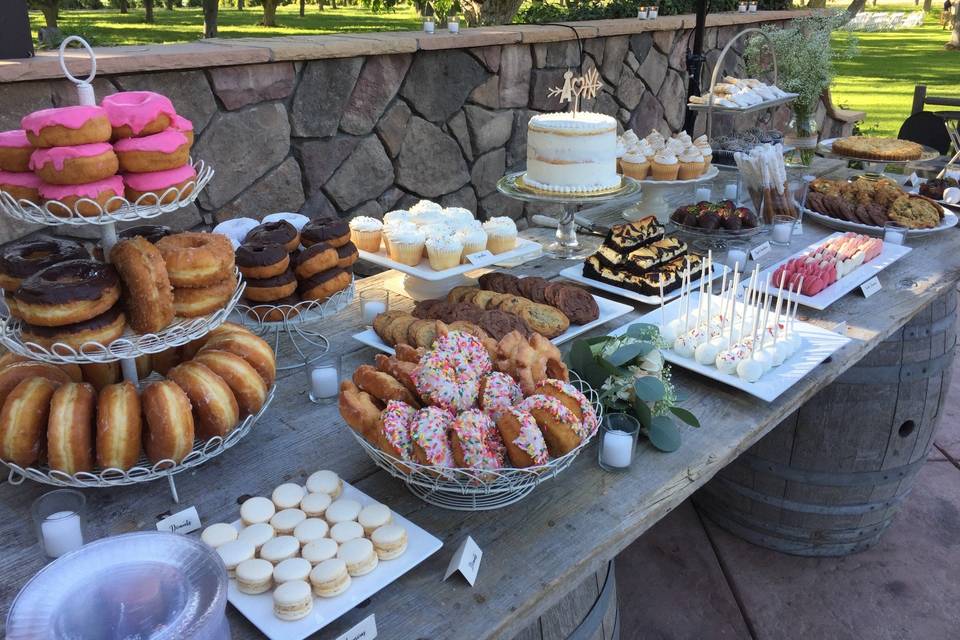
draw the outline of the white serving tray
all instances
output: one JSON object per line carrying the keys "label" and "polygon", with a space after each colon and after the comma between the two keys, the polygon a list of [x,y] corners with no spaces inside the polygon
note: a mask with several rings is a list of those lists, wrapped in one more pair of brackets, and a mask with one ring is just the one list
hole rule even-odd
{"label": "white serving tray", "polygon": [[[396,559],[381,561],[373,572],[364,576],[354,577],[348,590],[341,595],[331,598],[313,597],[313,610],[305,617],[296,621],[285,621],[276,617],[273,612],[272,590],[262,594],[250,595],[238,591],[234,578],[229,580],[228,601],[266,636],[271,640],[301,640],[315,633],[382,589],[438,551],[442,546],[442,541],[393,511],[394,522],[405,527],[408,537],[408,547],[404,554]],[[365,506],[376,501],[344,481],[342,497],[356,500]],[[239,519],[232,524],[238,529],[242,528]]]}
{"label": "white serving tray", "polygon": [[370,262],[386,268],[392,269],[423,280],[434,281],[444,280],[452,277],[459,276],[482,267],[486,267],[503,262],[507,262],[538,253],[541,249],[540,243],[522,238],[518,238],[515,248],[509,251],[498,254],[491,254],[485,259],[470,263],[462,264],[452,268],[440,271],[432,269],[427,258],[423,258],[419,264],[415,266],[406,265],[391,259],[383,249],[375,253],[359,249],[359,257]]}
{"label": "white serving tray", "polygon": [[[662,296],[656,295],[650,296],[638,293],[599,281],[588,278],[583,275],[584,263],[580,262],[561,271],[559,275],[573,281],[610,293],[637,301],[649,305],[660,305]],[[722,277],[723,273],[730,271],[728,267],[714,263],[710,281]],[[663,295],[664,302],[674,299],[681,294],[682,289],[678,288]],[[691,282],[691,289],[697,289],[703,277]]]}
{"label": "white serving tray", "polygon": [[[780,366],[773,368],[754,383],[745,382],[736,375],[723,374],[715,366],[698,364],[695,359],[678,356],[672,349],[664,349],[662,353],[665,360],[676,365],[740,390],[770,403],[807,375],[817,366],[851,340],[846,337],[797,320],[794,327],[803,340],[803,346]],[[629,325],[635,322],[643,322],[659,325],[661,321],[661,310],[657,309],[636,320],[611,332],[611,337],[623,334]],[[680,316],[680,300],[675,300],[663,308],[666,323]],[[695,292],[690,300],[691,308],[696,308],[699,297]],[[720,296],[714,296],[715,308],[719,308]],[[743,305],[738,301],[737,308],[742,310]]]}
{"label": "white serving tray", "polygon": [[[614,301],[594,295],[593,297],[599,306],[599,315],[597,319],[584,325],[571,325],[566,331],[550,341],[557,345],[568,341],[581,334],[593,328],[620,317],[632,311],[632,306]],[[372,328],[369,327],[363,331],[352,336],[353,338],[366,345],[392,355],[396,353],[394,349],[385,343],[381,339]]]}
{"label": "white serving tray", "polygon": [[[814,296],[809,296],[801,294],[792,294],[784,290],[783,296],[785,300],[797,300],[800,305],[819,310],[823,310],[873,277],[878,273],[910,252],[912,248],[901,245],[897,245],[884,242],[882,252],[871,261],[863,264]],[[776,268],[792,259],[800,257],[808,251],[824,243],[833,238],[844,235],[840,231],[810,245],[801,251],[772,265],[764,270],[758,280],[761,287],[771,278]],[[770,289],[772,296],[776,291],[772,281]]]}
{"label": "white serving tray", "polygon": [[[884,227],[852,222],[831,217],[809,209],[804,209],[804,217],[810,217],[816,222],[829,228],[845,231],[853,231],[877,237],[883,237]],[[907,237],[923,236],[939,233],[954,227],[958,224],[958,216],[951,211],[945,210],[943,219],[938,227],[927,229],[906,229]]]}

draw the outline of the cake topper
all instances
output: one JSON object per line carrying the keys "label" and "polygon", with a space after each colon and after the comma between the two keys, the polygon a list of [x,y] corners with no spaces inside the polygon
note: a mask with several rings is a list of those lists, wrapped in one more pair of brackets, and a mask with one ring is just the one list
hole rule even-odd
{"label": "cake topper", "polygon": [[561,103],[567,102],[572,104],[572,111],[575,116],[579,111],[581,96],[590,99],[595,98],[602,85],[599,73],[595,68],[590,68],[583,76],[575,77],[572,71],[568,70],[564,75],[564,83],[562,87],[556,87],[548,89],[548,97],[558,97]]}

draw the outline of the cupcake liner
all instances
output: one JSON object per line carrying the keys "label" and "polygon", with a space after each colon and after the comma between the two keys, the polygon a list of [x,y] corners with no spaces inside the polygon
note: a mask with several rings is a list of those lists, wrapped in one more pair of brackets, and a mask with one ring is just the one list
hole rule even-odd
{"label": "cupcake liner", "polygon": [[650,162],[640,163],[625,162],[621,160],[621,165],[622,175],[635,179],[640,180],[646,179],[649,173],[650,167]]}
{"label": "cupcake liner", "polygon": [[424,248],[423,242],[409,243],[400,243],[396,241],[392,241],[390,247],[391,247],[390,256],[393,260],[409,266],[415,266],[419,264],[423,256],[422,255]]}
{"label": "cupcake liner", "polygon": [[486,249],[495,254],[503,253],[514,249],[516,245],[517,237],[516,233],[488,233]]}
{"label": "cupcake liner", "polygon": [[460,262],[462,251],[432,249],[427,245],[428,256],[431,268],[437,271],[440,271],[458,266]]}
{"label": "cupcake liner", "polygon": [[651,164],[650,171],[650,176],[655,180],[676,180],[679,170],[679,163],[670,165],[659,164],[655,161]]}
{"label": "cupcake liner", "polygon": [[351,230],[351,239],[358,249],[374,253],[379,252],[382,234],[381,230],[369,231],[365,231]]}

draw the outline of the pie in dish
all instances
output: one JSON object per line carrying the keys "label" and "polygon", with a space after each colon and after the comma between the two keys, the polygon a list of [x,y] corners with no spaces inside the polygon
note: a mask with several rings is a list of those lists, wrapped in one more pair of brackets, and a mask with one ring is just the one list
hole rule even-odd
{"label": "pie in dish", "polygon": [[909,141],[886,137],[853,136],[836,139],[831,147],[834,153],[841,155],[870,160],[903,161],[920,159],[923,148],[919,144]]}

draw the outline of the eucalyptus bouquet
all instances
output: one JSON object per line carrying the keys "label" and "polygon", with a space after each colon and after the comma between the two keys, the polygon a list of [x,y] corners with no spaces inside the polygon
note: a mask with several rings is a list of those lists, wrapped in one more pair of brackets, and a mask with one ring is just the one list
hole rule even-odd
{"label": "eucalyptus bouquet", "polygon": [[665,363],[660,350],[667,346],[661,337],[657,325],[636,323],[629,326],[624,334],[617,336],[599,336],[574,342],[568,356],[568,365],[599,392],[601,401],[606,409],[632,414],[640,422],[642,432],[657,449],[667,452],[676,450],[681,445],[681,435],[671,415],[694,427],[700,427],[699,421],[691,412],[676,405],[683,400],[671,382],[669,366]]}

